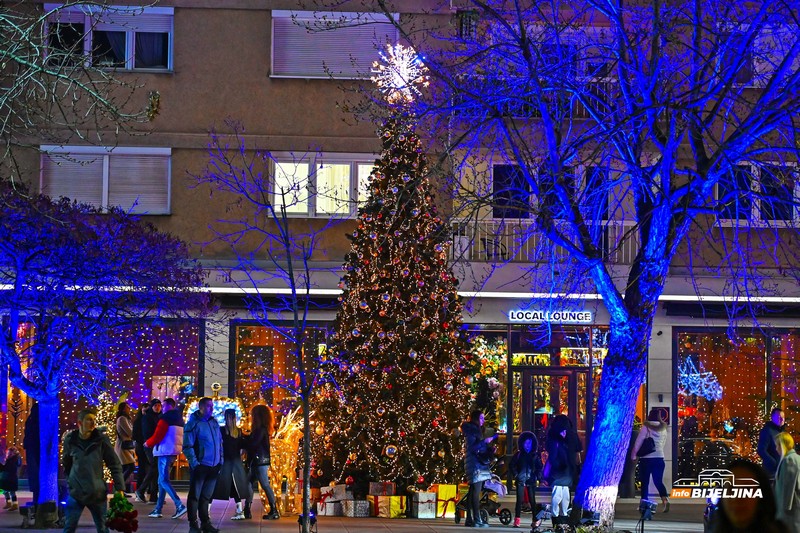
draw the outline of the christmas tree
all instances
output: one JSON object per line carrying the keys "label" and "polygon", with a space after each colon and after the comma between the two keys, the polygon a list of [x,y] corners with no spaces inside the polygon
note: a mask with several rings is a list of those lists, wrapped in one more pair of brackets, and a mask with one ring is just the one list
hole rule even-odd
{"label": "christmas tree", "polygon": [[[398,111],[379,129],[383,148],[370,176],[368,201],[359,210],[357,230],[352,233],[352,251],[346,255],[340,286],[343,290],[332,342],[332,359],[339,363],[332,379],[319,388],[315,402],[316,474],[342,481],[352,474],[367,475],[373,480],[411,483],[421,486],[458,479],[462,468],[462,444],[455,431],[465,416],[469,397],[462,359],[465,348],[460,331],[462,306],[457,295],[457,282],[447,264],[449,246],[442,220],[436,214],[426,160],[419,137],[413,131],[413,115],[408,111],[406,90],[412,85],[405,80],[406,91],[384,86]],[[392,48],[388,76],[414,71],[391,63],[408,49]]]}

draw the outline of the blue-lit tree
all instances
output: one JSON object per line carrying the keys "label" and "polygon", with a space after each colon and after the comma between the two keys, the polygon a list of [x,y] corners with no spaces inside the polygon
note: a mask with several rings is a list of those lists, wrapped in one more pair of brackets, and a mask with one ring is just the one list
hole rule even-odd
{"label": "blue-lit tree", "polygon": [[[597,416],[573,507],[600,512],[606,521],[611,520],[640,386],[644,382],[653,318],[672,267],[684,272],[700,295],[727,295],[733,314],[753,305],[753,297],[780,294],[782,288],[796,287],[797,237],[796,172],[789,162],[796,161],[796,122],[800,105],[798,6],[792,2],[768,1],[752,4],[713,0],[691,2],[553,1],[545,4],[508,0],[465,0],[456,14],[438,11],[394,19],[403,37],[424,53],[433,84],[415,111],[421,119],[420,131],[431,131],[432,149],[454,165],[455,214],[468,220],[492,219],[507,250],[491,256],[496,260],[524,259],[533,264],[515,271],[511,263],[501,268],[529,281],[534,292],[551,293],[553,303],[563,294],[592,290],[600,295],[610,317],[609,349],[603,365]],[[764,276],[764,272],[782,266],[783,283]],[[375,3],[389,13],[388,3]]]}
{"label": "blue-lit tree", "polygon": [[[304,533],[311,531],[310,479],[312,474],[310,400],[316,386],[326,379],[328,364],[334,363],[327,354],[319,352],[309,319],[309,311],[320,306],[312,292],[333,269],[315,266],[326,257],[320,236],[345,217],[351,206],[336,190],[312,189],[308,186],[308,175],[280,165],[270,152],[246,144],[242,123],[227,119],[225,133],[211,132],[208,148],[209,162],[203,173],[195,176],[198,184],[209,188],[209,192],[227,203],[226,218],[211,222],[210,228],[215,236],[212,244],[226,247],[235,258],[235,262],[215,265],[229,272],[231,283],[240,290],[252,321],[277,333],[287,345],[293,361],[293,375],[281,376],[266,371],[262,376],[262,389],[281,388],[302,406],[303,428],[303,508],[300,523]],[[301,208],[307,211],[309,202],[332,198],[341,209],[326,219],[291,218],[288,214]],[[309,172],[320,171],[309,164]]]}
{"label": "blue-lit tree", "polygon": [[[204,278],[200,266],[189,257],[187,246],[181,241],[117,209],[101,210],[64,199],[54,200],[3,179],[0,186],[0,309],[8,318],[3,324],[0,345],[0,360],[12,384],[38,401],[40,426],[40,488],[37,504],[56,502],[59,459],[59,394],[64,391],[93,400],[118,374],[118,365],[125,366],[118,358],[136,356],[132,349],[126,352],[113,332],[152,317],[197,317],[208,309],[208,295],[201,290]],[[43,509],[37,516],[37,522],[50,516]]]}

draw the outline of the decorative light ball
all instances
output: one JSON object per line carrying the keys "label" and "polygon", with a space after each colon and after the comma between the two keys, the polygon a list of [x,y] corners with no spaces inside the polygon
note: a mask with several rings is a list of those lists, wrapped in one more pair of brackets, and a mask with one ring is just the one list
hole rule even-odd
{"label": "decorative light ball", "polygon": [[353,452],[348,455],[350,461],[355,461],[357,458],[357,454],[354,452]]}
{"label": "decorative light ball", "polygon": [[405,268],[401,270],[401,275],[405,277],[406,277],[410,274],[410,270],[407,268]]}
{"label": "decorative light ball", "polygon": [[417,286],[421,288],[425,286],[425,284],[424,280],[420,280],[417,282]]}
{"label": "decorative light ball", "polygon": [[[390,130],[386,130],[384,133],[384,137],[386,138],[390,138],[392,134]],[[376,175],[377,177],[377,174]]]}
{"label": "decorative light ball", "polygon": [[443,370],[446,375],[450,375],[453,373],[453,369],[452,366],[448,365],[446,366],[445,366]]}
{"label": "decorative light ball", "polygon": [[401,134],[398,136],[398,140],[401,141],[405,141],[406,138],[405,135]]}
{"label": "decorative light ball", "polygon": [[422,326],[425,328],[429,327],[431,323],[429,319],[424,319],[422,322]]}
{"label": "decorative light ball", "polygon": [[392,444],[389,444],[384,447],[383,452],[383,453],[387,458],[392,459],[397,455],[398,451],[398,449],[396,445]]}
{"label": "decorative light ball", "polygon": [[472,376],[466,376],[464,379],[465,384],[470,385],[472,384],[473,380]]}
{"label": "decorative light ball", "polygon": [[379,363],[380,362],[376,359],[372,359],[370,363],[373,367],[377,367]]}
{"label": "decorative light ball", "polygon": [[381,300],[385,302],[387,302],[391,299],[391,295],[387,293],[383,293],[381,296]]}
{"label": "decorative light ball", "polygon": [[352,335],[355,337],[359,337],[361,334],[360,330],[358,328],[354,328],[352,331]]}
{"label": "decorative light ball", "polygon": [[395,194],[397,194],[399,192],[399,188],[395,186],[391,188],[391,192]]}
{"label": "decorative light ball", "polygon": [[395,230],[394,232],[394,236],[396,237],[400,237],[402,234],[402,232],[398,230]]}
{"label": "decorative light ball", "polygon": [[434,246],[434,250],[438,252],[442,252],[443,250],[443,245],[441,244],[437,244]]}
{"label": "decorative light ball", "polygon": [[420,210],[416,208],[415,208],[411,210],[412,217],[413,216],[418,216],[420,214]]}
{"label": "decorative light ball", "polygon": [[417,410],[416,406],[414,404],[410,404],[407,409],[410,414],[414,414]]}
{"label": "decorative light ball", "polygon": [[424,359],[428,362],[431,362],[433,358],[433,354],[431,353],[427,353],[424,355]]}
{"label": "decorative light ball", "polygon": [[359,307],[362,309],[366,309],[368,308],[368,304],[366,301],[362,301],[359,303]]}
{"label": "decorative light ball", "polygon": [[417,479],[417,483],[420,484],[424,483],[425,479],[421,474]]}
{"label": "decorative light ball", "polygon": [[411,349],[408,354],[411,359],[417,359],[415,358],[419,355],[418,354],[415,350]]}
{"label": "decorative light ball", "polygon": [[377,237],[377,233],[375,232],[370,232],[369,234],[369,238],[373,240],[375,240]]}
{"label": "decorative light ball", "polygon": [[386,311],[382,309],[380,310],[379,311],[379,315],[383,317],[384,316],[386,316]]}
{"label": "decorative light ball", "polygon": [[397,164],[399,162],[399,158],[395,157],[394,156],[391,160],[391,162]]}
{"label": "decorative light ball", "polygon": [[321,425],[317,425],[315,428],[315,432],[317,435],[321,435],[324,433],[324,429]]}
{"label": "decorative light ball", "polygon": [[431,386],[430,385],[426,385],[423,390],[424,390],[424,392],[428,394],[432,393],[433,390]]}
{"label": "decorative light ball", "polygon": [[368,387],[372,390],[376,390],[378,387],[377,383],[374,381],[370,381]]}
{"label": "decorative light ball", "polygon": [[418,304],[420,300],[420,296],[418,295],[413,295],[411,299],[412,302],[416,304],[417,302]]}
{"label": "decorative light ball", "polygon": [[447,467],[443,467],[441,471],[442,473],[442,474],[446,475],[449,471]]}
{"label": "decorative light ball", "polygon": [[379,406],[376,410],[376,412],[379,416],[383,416],[385,414],[386,410],[383,406]]}
{"label": "decorative light ball", "polygon": [[405,174],[402,176],[402,180],[405,182],[409,182],[411,180],[411,176],[407,174]]}
{"label": "decorative light ball", "polygon": [[345,480],[345,484],[348,485],[352,485],[354,482],[354,478],[351,476],[347,476],[347,477]]}
{"label": "decorative light ball", "polygon": [[445,391],[449,393],[453,391],[453,384],[449,382],[445,384],[444,389]]}
{"label": "decorative light ball", "polygon": [[[446,454],[447,453],[443,450],[439,450],[437,453],[437,454],[440,458],[444,458]],[[355,454],[350,454],[353,455]]]}
{"label": "decorative light ball", "polygon": [[385,338],[386,334],[385,331],[382,330],[377,333],[378,338],[381,339]]}

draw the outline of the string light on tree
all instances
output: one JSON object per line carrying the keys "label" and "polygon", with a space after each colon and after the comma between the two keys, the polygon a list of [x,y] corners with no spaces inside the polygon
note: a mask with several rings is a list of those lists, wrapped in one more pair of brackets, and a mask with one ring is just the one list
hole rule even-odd
{"label": "string light on tree", "polygon": [[699,369],[691,358],[686,358],[679,367],[679,393],[686,395],[697,395],[709,400],[721,400],[723,393],[723,389],[714,373],[704,371],[702,363],[699,363]]}
{"label": "string light on tree", "polygon": [[428,79],[426,74],[428,70],[415,50],[410,47],[406,47],[401,44],[387,45],[386,52],[380,52],[380,56],[384,63],[375,60],[373,64],[371,81],[375,83],[389,103],[398,104],[410,103],[421,93],[418,86],[428,87]]}

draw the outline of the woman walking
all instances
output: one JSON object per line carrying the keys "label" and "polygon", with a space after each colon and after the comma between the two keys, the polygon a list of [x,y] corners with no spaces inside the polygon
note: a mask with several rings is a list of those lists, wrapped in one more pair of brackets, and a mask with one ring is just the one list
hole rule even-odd
{"label": "woman walking", "polygon": [[280,515],[277,509],[274,493],[269,481],[269,468],[271,460],[270,453],[270,438],[274,430],[274,421],[272,412],[266,405],[255,405],[251,411],[251,433],[247,440],[248,462],[250,466],[250,478],[258,481],[267,496],[270,510],[261,517],[265,519],[279,519]]}
{"label": "woman walking", "polygon": [[780,458],[776,473],[775,484],[775,495],[777,511],[777,517],[787,528],[792,533],[800,533],[800,456],[796,453],[794,440],[788,432],[781,432],[776,435],[775,442]]}
{"label": "woman walking", "polygon": [[135,469],[136,456],[134,452],[135,446],[133,439],[133,423],[131,417],[131,408],[127,402],[122,402],[117,406],[116,421],[116,440],[114,449],[122,465],[123,477],[125,484],[125,492],[131,494],[130,479]]}
{"label": "woman walking", "polygon": [[524,496],[527,493],[533,515],[532,530],[538,527],[535,492],[542,475],[542,465],[541,458],[538,448],[538,442],[533,432],[527,431],[520,434],[517,445],[517,450],[511,460],[509,467],[510,472],[516,483],[516,502],[513,528],[520,528],[521,513]]}
{"label": "woman walking", "polygon": [[469,488],[467,498],[468,505],[465,526],[469,527],[484,528],[489,527],[487,523],[482,520],[480,514],[480,500],[484,482],[491,479],[490,463],[493,456],[494,450],[491,444],[493,437],[483,438],[484,412],[477,410],[471,413],[469,421],[462,423],[461,431],[465,438],[465,468]]}
{"label": "woman walking", "polygon": [[[662,418],[662,409],[651,409],[646,420],[643,424],[631,452],[631,460],[639,460],[639,468],[641,480],[641,500],[648,500],[650,480],[652,478],[663,504],[663,512],[668,512],[670,508],[668,493],[663,481],[663,475],[665,470],[664,447],[667,441],[667,424]],[[652,450],[645,454],[639,455],[647,438],[652,438]]]}
{"label": "woman walking", "polygon": [[4,509],[11,511],[17,510],[19,506],[16,493],[18,490],[18,475],[19,469],[22,463],[19,451],[16,447],[12,446],[8,448],[7,453],[0,470],[0,488],[4,493],[6,502]]}
{"label": "woman walking", "polygon": [[575,467],[575,458],[570,452],[570,448],[567,439],[567,435],[570,429],[570,423],[566,416],[558,415],[551,421],[546,440],[546,449],[548,453],[547,463],[544,474],[545,480],[552,488],[552,497],[551,506],[553,527],[569,524],[570,488]]}
{"label": "woman walking", "polygon": [[227,500],[232,497],[236,504],[236,513],[230,518],[234,520],[251,519],[252,488],[247,478],[241,456],[245,443],[244,436],[237,424],[237,418],[235,409],[226,409],[224,413],[225,425],[222,430],[223,462],[216,485],[213,500]]}

